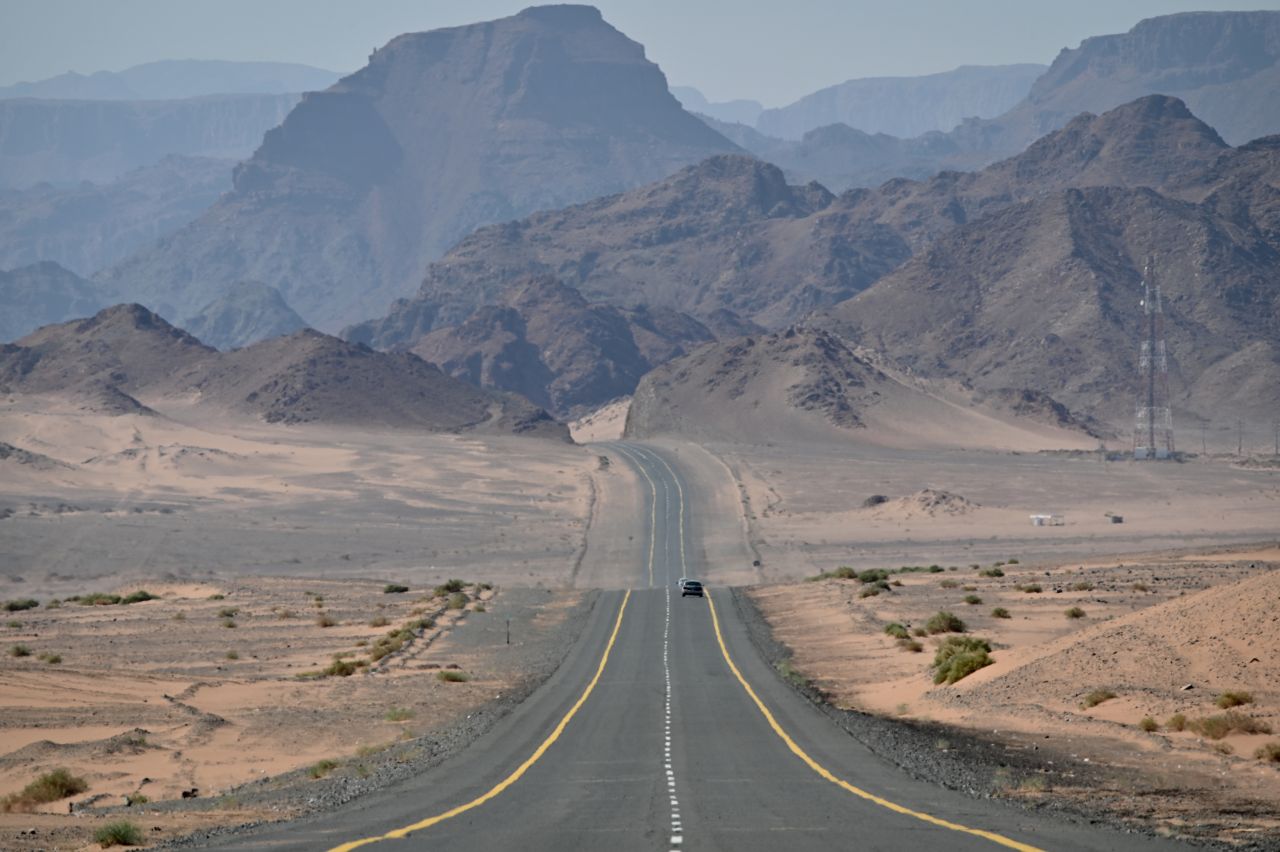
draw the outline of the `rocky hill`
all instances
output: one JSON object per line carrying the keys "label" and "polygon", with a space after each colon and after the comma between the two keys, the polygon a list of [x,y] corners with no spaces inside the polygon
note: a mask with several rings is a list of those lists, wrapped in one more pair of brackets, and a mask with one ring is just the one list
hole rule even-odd
{"label": "rocky hill", "polygon": [[870,134],[880,133],[905,138],[923,135],[932,131],[949,131],[967,117],[992,118],[1005,112],[1020,102],[1047,66],[1037,64],[1017,64],[998,66],[963,66],[948,72],[912,77],[894,77],[854,79],[814,92],[787,106],[763,111],[753,125],[762,133],[782,139],[799,140],[810,131],[827,125],[843,124]]}
{"label": "rocky hill", "polygon": [[42,326],[63,321],[70,317],[90,314],[100,309],[109,299],[95,286],[54,262],[43,262],[9,270],[0,270],[0,342],[13,341]]}
{"label": "rocky hill", "polygon": [[417,298],[397,304],[387,318],[351,329],[347,334],[381,348],[409,344],[434,327],[457,324],[482,304],[494,302],[506,287],[531,275],[555,275],[591,301],[675,309],[707,322],[720,310],[765,325],[782,323],[857,292],[904,261],[910,252],[892,231],[873,222],[853,222],[846,216],[825,216],[835,197],[820,186],[790,186],[778,168],[743,155],[716,156],[648,187],[477,231],[429,268]]}
{"label": "rocky hill", "polygon": [[[723,309],[762,326],[777,328],[862,291],[951,228],[1023,200],[1076,185],[1163,186],[1186,183],[1192,174],[1206,173],[1230,148],[1176,99],[1151,96],[1099,116],[1083,115],[1019,155],[976,173],[945,172],[926,181],[899,180],[835,197],[818,185],[790,186],[778,168],[740,155],[717,156],[655,184],[623,194],[477,231],[429,268],[417,298],[398,303],[388,317],[349,329],[348,336],[381,348],[411,344],[437,326],[458,324],[481,304],[492,303],[506,286],[529,275],[552,274],[590,299],[617,305],[643,303],[689,313],[714,329],[713,314]],[[1196,185],[1196,193],[1210,193],[1210,184]]]}
{"label": "rocky hill", "polygon": [[117,72],[101,71],[90,74],[69,72],[42,80],[0,87],[0,99],[29,98],[87,100],[173,100],[221,94],[284,94],[323,89],[335,82],[340,75],[334,72],[293,63],[204,60],[164,60],[140,64]]}
{"label": "rocky hill", "polygon": [[259,282],[240,282],[232,286],[217,299],[207,305],[198,313],[182,322],[182,327],[209,345],[222,350],[238,348],[269,338],[291,334],[306,327],[306,323],[292,310],[275,289]]}
{"label": "rocky hill", "polygon": [[83,182],[71,187],[56,187],[45,182],[24,190],[0,190],[0,267],[24,265],[51,260],[85,277],[192,222],[230,187],[234,161],[172,155],[150,166],[134,170],[108,183]]}
{"label": "rocky hill", "polygon": [[643,378],[632,399],[624,433],[632,438],[677,434],[703,440],[755,443],[835,440],[904,447],[955,446],[1070,446],[1092,439],[1036,420],[1000,416],[997,412],[977,407],[969,399],[950,400],[888,374],[833,333],[810,327],[794,326],[779,332],[711,343],[655,369]]}
{"label": "rocky hill", "polygon": [[[1074,411],[1096,416],[1122,432],[1132,418],[1142,315],[1142,269],[1150,255],[1162,290],[1175,416],[1211,419],[1225,411],[1271,417],[1280,407],[1280,233],[1250,216],[1249,202],[1226,185],[1199,204],[1167,197],[1149,189],[1102,187],[1063,190],[999,210],[945,234],[907,264],[832,312],[846,336],[883,353],[918,376],[961,378],[978,389],[1025,388],[1045,392]],[[1269,214],[1275,217],[1280,172],[1271,174]],[[1225,154],[1249,158],[1254,151]]]}
{"label": "rocky hill", "polygon": [[384,354],[306,329],[224,354],[217,352],[138,304],[111,306],[88,319],[44,327],[13,344],[0,345],[0,391],[11,394],[56,394],[83,402],[88,408],[109,413],[154,413],[138,397],[160,411],[170,402],[195,400],[197,407],[211,415],[245,414],[283,423],[321,422],[436,431],[518,434],[567,439],[567,429],[536,406],[514,395],[482,390],[448,376],[410,353]]}
{"label": "rocky hill", "polygon": [[267,95],[218,95],[180,100],[152,101],[97,101],[20,99],[0,100],[0,188],[25,189],[43,182],[65,187],[84,181],[110,182],[135,169],[151,166],[170,154],[237,160],[251,154],[267,130],[279,124],[299,100],[296,94]]}
{"label": "rocky hill", "polygon": [[590,6],[535,7],[497,21],[397,37],[372,55],[368,65],[323,92],[309,93],[278,128],[267,134],[255,155],[236,170],[234,190],[189,227],[109,271],[103,278],[133,298],[171,315],[188,315],[236,280],[261,280],[275,287],[309,323],[328,329],[383,311],[394,298],[411,293],[429,262],[478,225],[509,219],[641,185],[734,145],[679,107],[658,67],[646,59],[643,48],[612,27]]}
{"label": "rocky hill", "polygon": [[454,376],[481,386],[516,392],[564,418],[631,393],[642,376],[654,366],[684,354],[689,349],[713,339],[711,332],[698,321],[669,309],[640,307],[626,308],[589,303],[580,293],[551,277],[539,277],[511,288],[496,304],[480,307],[460,325],[435,330],[418,341],[412,351]]}

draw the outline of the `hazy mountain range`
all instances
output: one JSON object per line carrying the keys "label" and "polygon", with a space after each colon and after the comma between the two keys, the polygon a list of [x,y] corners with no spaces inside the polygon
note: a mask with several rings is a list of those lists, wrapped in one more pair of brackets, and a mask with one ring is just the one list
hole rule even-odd
{"label": "hazy mountain range", "polygon": [[223,94],[279,94],[298,93],[326,88],[342,76],[335,72],[293,63],[208,60],[165,60],[136,65],[118,72],[100,71],[86,75],[72,71],[46,79],[0,87],[0,99],[25,98],[87,100],[171,100]]}

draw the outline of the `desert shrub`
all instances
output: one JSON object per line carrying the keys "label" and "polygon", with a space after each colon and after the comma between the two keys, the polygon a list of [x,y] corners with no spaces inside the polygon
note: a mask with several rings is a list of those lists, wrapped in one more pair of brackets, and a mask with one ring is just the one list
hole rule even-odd
{"label": "desert shrub", "polygon": [[1006,608],[1000,607],[996,607],[991,612],[991,617],[1002,619],[1008,619],[1012,617]]}
{"label": "desert shrub", "polygon": [[1234,710],[1230,710],[1222,714],[1190,720],[1186,723],[1189,729],[1209,739],[1218,740],[1232,733],[1253,734],[1271,734],[1271,727],[1266,723]]}
{"label": "desert shrub", "polygon": [[277,618],[282,619],[291,619],[296,617],[296,613],[294,611],[287,608],[281,608],[276,611]]}
{"label": "desert shrub", "polygon": [[61,655],[52,653],[44,653],[39,656],[39,659],[47,664],[54,665],[61,664],[63,660]]}
{"label": "desert shrub", "polygon": [[878,596],[882,590],[878,585],[872,585],[870,586],[865,586],[860,589],[858,597],[861,598],[866,598]]}
{"label": "desert shrub", "polygon": [[859,572],[856,579],[865,584],[878,583],[887,581],[890,575],[889,571],[882,569],[870,569]]}
{"label": "desert shrub", "polygon": [[186,621],[186,613],[182,611],[178,611],[173,614],[171,618],[176,621]]}
{"label": "desert shrub", "polygon": [[966,631],[966,626],[962,619],[947,611],[940,611],[926,620],[925,629],[929,635],[952,632],[957,633],[962,633]]}
{"label": "desert shrub", "polygon": [[121,605],[126,605],[158,599],[158,596],[153,595],[144,590],[138,590],[126,596],[120,600]]}
{"label": "desert shrub", "polygon": [[1006,560],[1004,564],[1015,565],[1019,564],[1019,560],[1015,558],[1011,558]]}
{"label": "desert shrub", "polygon": [[383,591],[384,594],[397,594],[409,592],[409,587],[401,584],[390,583],[385,585]]}
{"label": "desert shrub", "polygon": [[224,607],[219,609],[217,616],[220,618],[233,618],[237,615],[239,611],[237,607]]}
{"label": "desert shrub", "polygon": [[969,594],[964,597],[964,602],[969,605],[980,605],[983,601],[981,597],[975,594]]}
{"label": "desert shrub", "polygon": [[62,601],[55,598],[47,602],[45,606],[46,609],[58,609],[62,608]]}
{"label": "desert shrub", "polygon": [[927,569],[929,573],[942,573],[946,570],[939,565],[933,564],[935,565],[930,565]]}
{"label": "desert shrub", "polygon": [[8,612],[12,612],[23,611],[37,608],[39,604],[38,600],[27,598],[29,599],[21,599],[9,600],[4,603],[3,609]]}
{"label": "desert shrub", "polygon": [[225,658],[228,660],[238,660],[239,656],[238,652],[234,650],[226,651]]}
{"label": "desert shrub", "polygon": [[221,593],[215,593],[208,596],[208,600],[216,601],[220,601],[225,599],[225,595]]}
{"label": "desert shrub", "polygon": [[1187,720],[1185,715],[1181,713],[1176,713],[1166,721],[1165,726],[1169,731],[1181,732],[1185,730],[1187,724]]}
{"label": "desert shrub", "polygon": [[336,657],[331,664],[321,671],[322,675],[328,677],[347,677],[355,673],[358,667],[355,663]]}
{"label": "desert shrub", "polygon": [[914,639],[905,637],[899,639],[897,643],[898,647],[904,650],[914,653],[919,653],[923,651],[924,647],[922,643]]}
{"label": "desert shrub", "polygon": [[957,581],[950,579],[945,579],[939,582],[939,586],[944,589],[951,589],[958,588],[959,584]]}
{"label": "desert shrub", "polygon": [[23,622],[19,620],[10,620],[5,623],[8,628],[15,629],[21,628],[23,626]]}
{"label": "desert shrub", "polygon": [[324,759],[309,767],[308,774],[315,779],[319,779],[325,777],[338,767],[337,762],[329,759]]}
{"label": "desert shrub", "polygon": [[1250,692],[1244,691],[1228,691],[1221,694],[1216,700],[1216,704],[1219,708],[1228,709],[1248,704],[1253,702],[1253,698]]}
{"label": "desert shrub", "polygon": [[1254,753],[1255,758],[1268,762],[1275,763],[1280,763],[1280,741],[1263,744]]}
{"label": "desert shrub", "polygon": [[231,618],[224,618],[221,622],[221,627],[229,629],[233,629],[237,627],[237,624],[235,620]]}
{"label": "desert shrub", "polygon": [[450,595],[445,608],[452,610],[459,610],[465,608],[468,601],[467,595],[461,591]]}
{"label": "desert shrub", "polygon": [[977,591],[977,586],[971,585],[965,585],[961,588],[967,592],[973,592]]}
{"label": "desert shrub", "polygon": [[469,676],[463,671],[445,669],[438,672],[437,677],[441,682],[465,682],[469,680]]}
{"label": "desert shrub", "polygon": [[900,623],[894,622],[888,624],[883,628],[883,632],[889,636],[898,639],[908,639],[910,635],[908,629]]}
{"label": "desert shrub", "polygon": [[57,801],[86,791],[89,785],[81,778],[72,775],[65,769],[59,768],[41,776],[18,792],[9,795],[0,800],[0,810],[7,812],[32,810],[36,805]]}
{"label": "desert shrub", "polygon": [[1081,581],[1075,583],[1070,587],[1072,591],[1092,591],[1095,587],[1092,582],[1085,581]]}
{"label": "desert shrub", "polygon": [[924,637],[929,635],[927,630],[923,627],[917,627],[912,629],[912,635],[918,637]]}
{"label": "desert shrub", "polygon": [[12,645],[9,652],[10,656],[17,658],[28,657],[33,653],[27,645],[20,643]]}
{"label": "desert shrub", "polygon": [[1081,708],[1088,709],[1094,707],[1106,701],[1113,699],[1117,697],[1113,691],[1102,689],[1097,689],[1086,693],[1082,700]]}
{"label": "desert shrub", "polygon": [[476,585],[477,591],[488,591],[493,589],[493,584],[488,582],[482,582]]}
{"label": "desert shrub", "polygon": [[1140,592],[1147,592],[1150,590],[1148,584],[1141,582],[1135,582],[1130,587],[1133,591]]}
{"label": "desert shrub", "polygon": [[1071,619],[1077,619],[1084,618],[1086,615],[1085,611],[1079,607],[1074,607],[1074,606],[1067,609],[1065,613],[1066,618]]}
{"label": "desert shrub", "polygon": [[316,619],[316,624],[321,627],[324,628],[335,626],[337,622],[332,616],[327,613],[320,613]]}
{"label": "desert shrub", "polygon": [[1016,589],[1025,593],[1041,593],[1043,590],[1039,584],[1020,584],[1015,586]]}
{"label": "desert shrub", "polygon": [[138,793],[126,796],[126,805],[131,807],[135,805],[140,805],[149,803],[150,799],[146,794]]}
{"label": "desert shrub", "polygon": [[1230,755],[1234,753],[1234,747],[1228,743],[1219,741],[1210,744],[1210,748],[1216,752],[1225,755]]}
{"label": "desert shrub", "polygon": [[392,708],[387,711],[384,718],[388,721],[393,722],[401,722],[410,720],[415,717],[415,713],[411,709],[405,708]]}
{"label": "desert shrub", "polygon": [[1155,732],[1159,727],[1158,723],[1150,716],[1146,716],[1141,719],[1139,723],[1140,729],[1146,732]]}
{"label": "desert shrub", "polygon": [[131,822],[122,820],[105,824],[96,830],[94,834],[94,839],[103,849],[115,846],[143,846],[143,835],[140,829]]}
{"label": "desert shrub", "polygon": [[474,608],[474,612],[481,613],[487,612],[486,606],[482,603],[477,603]]}
{"label": "desert shrub", "polygon": [[993,662],[989,655],[991,648],[987,640],[975,637],[963,636],[950,636],[940,645],[935,653],[934,665],[935,669],[934,684],[948,683],[952,684]]}
{"label": "desert shrub", "polygon": [[449,579],[444,583],[435,587],[434,594],[437,597],[444,597],[448,595],[461,592],[467,584],[463,581],[458,579]]}
{"label": "desert shrub", "polygon": [[384,616],[380,615],[375,617],[369,622],[369,626],[374,627],[383,627],[388,625],[390,621]]}
{"label": "desert shrub", "polygon": [[103,593],[93,593],[88,595],[78,596],[73,599],[81,605],[87,606],[116,605],[120,603],[122,598],[118,595]]}
{"label": "desert shrub", "polygon": [[999,568],[995,567],[990,568],[979,571],[979,576],[985,577],[996,578],[1002,577],[1006,574]]}

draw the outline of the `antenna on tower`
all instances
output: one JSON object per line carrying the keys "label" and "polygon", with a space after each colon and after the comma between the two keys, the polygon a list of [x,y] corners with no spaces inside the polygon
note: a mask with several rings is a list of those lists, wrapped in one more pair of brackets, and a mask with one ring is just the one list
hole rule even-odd
{"label": "antenna on tower", "polygon": [[1147,261],[1143,275],[1143,335],[1139,348],[1139,383],[1134,432],[1134,460],[1171,458],[1174,452],[1173,432],[1168,380],[1168,363],[1165,339],[1161,289],[1155,278],[1153,255]]}

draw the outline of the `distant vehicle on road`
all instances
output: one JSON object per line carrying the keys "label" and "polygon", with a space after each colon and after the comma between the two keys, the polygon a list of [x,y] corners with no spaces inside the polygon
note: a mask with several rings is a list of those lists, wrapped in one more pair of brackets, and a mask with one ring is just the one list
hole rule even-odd
{"label": "distant vehicle on road", "polygon": [[682,597],[691,595],[696,596],[704,596],[704,588],[700,581],[686,579],[682,579],[680,587]]}

